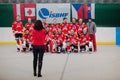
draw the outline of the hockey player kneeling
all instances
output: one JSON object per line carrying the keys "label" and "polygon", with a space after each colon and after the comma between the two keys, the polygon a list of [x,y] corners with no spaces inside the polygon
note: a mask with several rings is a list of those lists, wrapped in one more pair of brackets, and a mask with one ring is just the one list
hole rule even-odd
{"label": "hockey player kneeling", "polygon": [[84,45],[84,51],[92,52],[92,46],[93,46],[90,36],[87,31],[87,29],[85,29],[84,28],[83,33],[81,36],[82,41],[81,41]]}
{"label": "hockey player kneeling", "polygon": [[23,36],[23,46],[22,44],[23,50],[22,48],[21,52],[28,52],[32,50],[31,38],[31,34],[30,34],[29,30],[25,30]]}
{"label": "hockey player kneeling", "polygon": [[71,30],[68,38],[69,43],[70,43],[72,53],[73,52],[78,52],[78,37],[76,33],[75,34],[74,30]]}

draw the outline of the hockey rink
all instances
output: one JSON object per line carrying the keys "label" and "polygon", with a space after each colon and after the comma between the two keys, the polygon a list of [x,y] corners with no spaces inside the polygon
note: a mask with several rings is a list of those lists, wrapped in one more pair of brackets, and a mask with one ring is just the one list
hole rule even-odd
{"label": "hockey rink", "polygon": [[33,58],[33,54],[31,53],[25,53],[27,54],[21,53],[17,53],[16,50],[16,46],[14,45],[0,45],[0,80],[120,80],[120,46],[112,45],[98,45],[97,47],[98,51],[94,53],[91,54],[87,53],[80,53],[62,54],[57,54],[45,53],[43,62],[43,66],[42,73],[43,77],[42,78],[34,77],[33,75],[32,62]]}

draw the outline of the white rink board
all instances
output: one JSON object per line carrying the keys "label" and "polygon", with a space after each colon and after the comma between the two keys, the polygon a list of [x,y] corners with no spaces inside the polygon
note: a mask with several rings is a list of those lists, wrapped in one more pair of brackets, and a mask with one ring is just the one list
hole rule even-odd
{"label": "white rink board", "polygon": [[[97,27],[97,29],[96,38],[97,42],[115,42],[116,40],[116,28],[114,27]],[[1,27],[0,30],[0,42],[15,42],[15,41],[14,37],[12,33],[12,29],[9,27],[10,28]]]}

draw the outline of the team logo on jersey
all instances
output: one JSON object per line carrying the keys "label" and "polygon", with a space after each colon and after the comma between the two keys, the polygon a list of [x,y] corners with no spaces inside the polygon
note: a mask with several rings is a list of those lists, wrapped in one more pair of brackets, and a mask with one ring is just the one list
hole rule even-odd
{"label": "team logo on jersey", "polygon": [[38,12],[39,17],[43,19],[48,18],[58,18],[63,17],[63,18],[68,16],[68,13],[55,13],[51,10],[49,10],[46,8],[41,8]]}

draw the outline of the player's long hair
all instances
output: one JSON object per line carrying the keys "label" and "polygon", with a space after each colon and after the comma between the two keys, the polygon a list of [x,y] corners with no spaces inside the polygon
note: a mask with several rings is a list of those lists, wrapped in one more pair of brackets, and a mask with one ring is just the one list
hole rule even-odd
{"label": "player's long hair", "polygon": [[39,31],[43,29],[44,29],[43,25],[41,20],[37,20],[35,23],[34,29]]}

